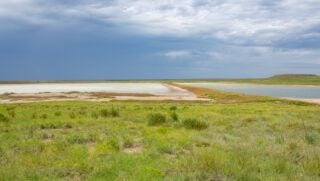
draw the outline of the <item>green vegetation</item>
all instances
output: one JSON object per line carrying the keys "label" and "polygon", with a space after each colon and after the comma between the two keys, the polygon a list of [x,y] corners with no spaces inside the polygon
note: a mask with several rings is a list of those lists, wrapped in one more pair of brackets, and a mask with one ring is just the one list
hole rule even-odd
{"label": "green vegetation", "polygon": [[[58,102],[0,105],[0,180],[320,180],[320,106],[316,105],[263,98],[250,98],[237,95],[228,96],[219,92],[209,92],[200,88],[199,93],[207,93],[207,96],[218,96],[218,103],[152,102]],[[10,115],[13,109],[16,116]],[[231,98],[237,100],[232,103]]]}
{"label": "green vegetation", "polygon": [[100,112],[100,114],[101,116],[106,118],[107,117],[119,117],[119,111],[112,107],[109,111],[109,109],[102,109]]}
{"label": "green vegetation", "polygon": [[190,129],[202,130],[208,128],[208,124],[202,121],[200,121],[194,118],[189,118],[183,121],[183,126],[184,124],[185,128]]}
{"label": "green vegetation", "polygon": [[2,114],[0,112],[0,122],[8,122],[9,120],[9,118],[8,118]]}
{"label": "green vegetation", "polygon": [[156,126],[164,124],[166,121],[166,116],[160,113],[153,113],[148,116],[149,121],[148,119],[148,124],[151,126]]}

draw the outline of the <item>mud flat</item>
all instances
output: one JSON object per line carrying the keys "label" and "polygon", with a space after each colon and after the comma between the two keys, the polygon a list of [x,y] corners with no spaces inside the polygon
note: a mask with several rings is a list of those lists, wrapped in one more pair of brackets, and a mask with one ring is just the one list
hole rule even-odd
{"label": "mud flat", "polygon": [[154,100],[158,101],[165,100],[198,101],[210,101],[207,99],[199,98],[193,93],[189,91],[172,85],[159,83],[85,83],[51,84],[46,84],[0,84],[0,103],[34,102],[43,101],[77,100],[105,101],[118,100],[136,100],[149,101]]}

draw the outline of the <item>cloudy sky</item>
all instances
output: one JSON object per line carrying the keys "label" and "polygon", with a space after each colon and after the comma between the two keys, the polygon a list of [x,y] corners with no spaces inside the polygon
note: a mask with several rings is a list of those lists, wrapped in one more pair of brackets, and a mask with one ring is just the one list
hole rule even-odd
{"label": "cloudy sky", "polygon": [[263,77],[283,73],[311,73],[320,74],[320,0],[314,0],[178,0],[78,0],[0,0],[0,80],[22,79],[143,79],[166,78],[200,78]]}

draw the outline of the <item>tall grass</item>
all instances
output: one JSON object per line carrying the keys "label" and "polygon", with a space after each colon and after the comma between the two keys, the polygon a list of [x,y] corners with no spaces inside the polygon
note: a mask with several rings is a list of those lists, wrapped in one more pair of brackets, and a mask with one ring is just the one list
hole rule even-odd
{"label": "tall grass", "polygon": [[158,126],[163,124],[166,123],[166,116],[160,113],[151,113],[153,114],[149,114],[148,117],[148,125],[153,126]]}
{"label": "tall grass", "polygon": [[104,109],[100,110],[100,116],[103,117],[119,117],[120,115],[119,110],[112,107],[111,109]]}
{"label": "tall grass", "polygon": [[[319,180],[320,161],[319,152],[319,128],[320,107],[315,105],[297,105],[282,103],[233,103],[225,104],[207,103],[129,102],[47,102],[10,105],[0,105],[0,180]],[[7,107],[15,107],[17,115],[14,119],[8,114]],[[55,112],[63,110],[63,114],[55,117]],[[100,110],[106,110],[106,117],[101,116]],[[85,111],[88,116],[80,115],[78,111]],[[112,113],[112,106],[117,111],[122,114]],[[47,115],[46,119],[41,118],[43,114]],[[169,109],[176,106],[180,109]],[[34,112],[34,119],[31,118]]]}
{"label": "tall grass", "polygon": [[0,113],[0,122],[9,122],[9,118]]}
{"label": "tall grass", "polygon": [[188,129],[192,129],[199,130],[207,129],[208,128],[208,124],[206,122],[200,121],[194,118],[190,118],[183,121],[183,123],[184,127]]}

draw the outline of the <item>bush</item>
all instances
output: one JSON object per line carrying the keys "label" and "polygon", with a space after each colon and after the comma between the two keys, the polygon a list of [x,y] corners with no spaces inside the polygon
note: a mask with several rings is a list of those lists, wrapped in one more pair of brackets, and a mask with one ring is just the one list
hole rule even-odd
{"label": "bush", "polygon": [[114,117],[119,117],[119,111],[115,109],[112,107],[111,112],[111,116]]}
{"label": "bush", "polygon": [[98,118],[98,114],[96,112],[92,112],[91,115],[92,118],[97,119]]}
{"label": "bush", "polygon": [[81,110],[78,112],[79,114],[80,115],[86,116],[87,115],[86,111]]}
{"label": "bush", "polygon": [[152,113],[154,114],[150,114],[148,117],[148,125],[153,126],[161,125],[165,123],[166,121],[166,116],[160,113]]}
{"label": "bush", "polygon": [[202,130],[208,128],[208,124],[202,121],[200,121],[196,119],[187,119],[183,121],[183,124],[185,128],[189,129]]}
{"label": "bush", "polygon": [[47,119],[48,118],[47,114],[42,114],[40,118],[43,119]]}
{"label": "bush", "polygon": [[178,121],[179,118],[176,112],[172,112],[170,116],[171,116],[171,117],[174,121]]}
{"label": "bush", "polygon": [[33,113],[31,117],[33,118],[31,119],[37,119],[38,115],[37,117],[37,113]]}
{"label": "bush", "polygon": [[171,105],[170,110],[174,111],[178,109],[177,108],[176,106],[172,106]]}
{"label": "bush", "polygon": [[16,116],[16,114],[15,110],[10,110],[12,111],[8,111],[8,114],[13,118],[17,117]]}
{"label": "bush", "polygon": [[58,125],[51,123],[49,124],[42,124],[40,125],[40,129],[57,129],[58,127]]}
{"label": "bush", "polygon": [[68,123],[67,122],[64,126],[64,128],[68,129],[72,128],[72,125]]}
{"label": "bush", "polygon": [[61,116],[61,112],[59,111],[58,111],[53,114],[56,116]]}
{"label": "bush", "polygon": [[109,117],[110,113],[108,109],[103,109],[99,111],[101,112],[100,113],[101,117]]}
{"label": "bush", "polygon": [[75,119],[76,117],[75,113],[73,112],[72,111],[69,115],[71,119]]}
{"label": "bush", "polygon": [[118,110],[112,107],[111,110],[106,109],[102,109],[100,112],[101,117],[119,117],[119,115],[120,115]]}
{"label": "bush", "polygon": [[0,112],[0,122],[9,122],[9,118],[8,118],[2,114]]}
{"label": "bush", "polygon": [[317,139],[317,135],[314,133],[307,133],[305,136],[305,138],[308,144],[312,144],[312,145],[316,144]]}

